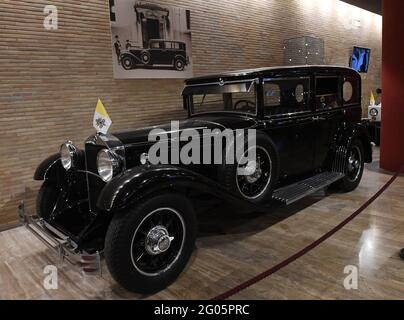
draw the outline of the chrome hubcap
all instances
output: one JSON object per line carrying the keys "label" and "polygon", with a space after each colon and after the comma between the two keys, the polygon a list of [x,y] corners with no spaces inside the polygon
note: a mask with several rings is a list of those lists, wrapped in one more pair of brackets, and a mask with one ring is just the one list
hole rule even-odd
{"label": "chrome hubcap", "polygon": [[[237,186],[241,194],[246,198],[252,200],[259,198],[263,194],[264,194],[271,180],[272,162],[268,153],[263,147],[257,146],[256,149],[256,161],[250,161],[244,166],[240,165],[237,167],[243,169],[246,175],[239,175],[238,170],[236,179]],[[243,155],[246,156],[247,152]]]}
{"label": "chrome hubcap", "polygon": [[251,161],[248,163],[246,168],[245,168],[247,175],[245,178],[248,183],[254,183],[258,181],[261,178],[262,174],[262,170],[260,166],[260,161],[258,158],[258,162],[256,161]]}
{"label": "chrome hubcap", "polygon": [[350,151],[348,159],[348,163],[347,166],[348,176],[351,181],[356,181],[360,175],[362,167],[362,158],[360,149],[356,146],[354,146]]}
{"label": "chrome hubcap", "polygon": [[148,253],[152,255],[157,255],[166,252],[170,247],[171,243],[174,239],[174,237],[170,237],[168,232],[166,228],[162,226],[156,226],[149,231],[146,237],[145,244],[145,248]]}
{"label": "chrome hubcap", "polygon": [[130,251],[131,258],[133,265],[138,272],[146,276],[156,276],[169,270],[177,261],[182,251],[185,240],[186,231],[185,227],[185,223],[180,213],[172,208],[160,208],[151,212],[140,222],[135,231],[132,239]]}
{"label": "chrome hubcap", "polygon": [[352,155],[349,159],[348,170],[351,172],[359,168],[360,164],[358,160],[356,160]]}

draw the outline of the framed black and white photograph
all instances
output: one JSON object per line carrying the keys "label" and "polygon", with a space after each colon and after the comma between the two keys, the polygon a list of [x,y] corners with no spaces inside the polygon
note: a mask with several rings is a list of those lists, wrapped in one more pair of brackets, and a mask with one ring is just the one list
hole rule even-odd
{"label": "framed black and white photograph", "polygon": [[190,10],[170,6],[153,4],[147,2],[135,0],[110,0],[110,9],[113,50],[113,62],[114,78],[120,79],[169,78],[188,78],[193,76],[192,60],[191,17]]}

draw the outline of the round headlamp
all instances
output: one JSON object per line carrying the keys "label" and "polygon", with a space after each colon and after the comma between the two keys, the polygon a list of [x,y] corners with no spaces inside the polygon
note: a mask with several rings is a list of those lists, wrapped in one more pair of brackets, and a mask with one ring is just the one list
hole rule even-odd
{"label": "round headlamp", "polygon": [[370,110],[370,115],[373,117],[377,117],[379,113],[377,109],[374,108]]}
{"label": "round headlamp", "polygon": [[63,144],[60,149],[60,154],[62,166],[66,169],[64,170],[70,170],[73,166],[74,168],[75,161],[77,157],[77,150],[73,143],[69,141]]}
{"label": "round headlamp", "polygon": [[143,165],[145,165],[149,163],[149,155],[146,153],[144,153],[140,155],[140,163]]}
{"label": "round headlamp", "polygon": [[120,169],[120,165],[119,156],[110,150],[104,149],[99,152],[97,158],[97,166],[99,175],[105,183],[111,181],[114,176],[114,175],[118,173]]}

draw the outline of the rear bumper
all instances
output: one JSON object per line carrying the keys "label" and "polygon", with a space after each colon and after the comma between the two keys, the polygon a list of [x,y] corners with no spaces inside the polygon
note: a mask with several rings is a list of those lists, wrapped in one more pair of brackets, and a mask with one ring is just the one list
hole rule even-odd
{"label": "rear bumper", "polygon": [[53,227],[42,219],[36,216],[30,216],[26,214],[24,202],[18,208],[19,215],[19,219],[22,225],[49,248],[58,256],[60,263],[66,261],[78,268],[86,275],[101,275],[101,257],[100,253],[90,254],[77,250],[77,244],[72,241],[69,237]]}

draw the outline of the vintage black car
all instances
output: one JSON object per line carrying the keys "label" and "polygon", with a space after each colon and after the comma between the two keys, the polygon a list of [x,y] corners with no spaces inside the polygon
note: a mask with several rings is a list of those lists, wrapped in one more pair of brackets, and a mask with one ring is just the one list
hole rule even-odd
{"label": "vintage black car", "polygon": [[[349,68],[326,66],[303,66],[256,69],[195,78],[186,81],[183,92],[184,106],[188,111],[188,119],[180,122],[178,132],[191,128],[196,130],[207,129],[256,129],[256,163],[249,175],[239,175],[239,163],[210,165],[161,164],[153,165],[148,161],[148,153],[152,144],[148,139],[149,131],[157,127],[90,136],[81,150],[71,142],[64,142],[59,153],[51,156],[38,167],[34,179],[44,181],[37,198],[37,216],[28,217],[21,211],[21,215],[27,227],[67,259],[80,264],[85,271],[97,271],[100,256],[104,255],[110,273],[124,288],[141,293],[151,293],[163,289],[175,280],[185,267],[192,253],[197,233],[197,208],[193,202],[208,196],[244,209],[268,211],[269,204],[287,205],[330,185],[346,193],[353,190],[360,184],[365,164],[372,161],[372,149],[366,128],[361,124],[361,79],[358,73]],[[169,129],[169,124],[158,128]]]}
{"label": "vintage black car", "polygon": [[149,41],[149,47],[144,49],[129,49],[128,51],[121,54],[121,61],[122,67],[126,70],[131,70],[137,68],[153,68],[157,67],[162,68],[171,68],[182,72],[189,63],[186,49],[186,45],[184,42],[163,40],[157,39],[153,39]]}

